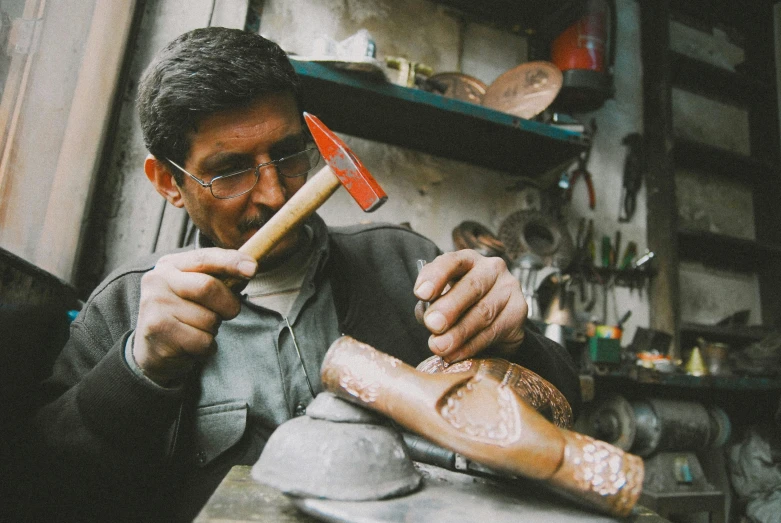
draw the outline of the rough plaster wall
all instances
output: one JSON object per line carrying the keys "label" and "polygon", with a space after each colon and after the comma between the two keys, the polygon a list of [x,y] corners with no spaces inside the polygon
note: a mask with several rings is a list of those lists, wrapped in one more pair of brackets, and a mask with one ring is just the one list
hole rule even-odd
{"label": "rough plaster wall", "polygon": [[[459,40],[464,35],[461,70],[489,83],[504,71],[525,60],[526,42],[516,35],[473,24],[466,24],[465,29],[448,13],[429,2],[374,0],[340,2],[329,0],[266,0],[261,20],[261,33],[291,50],[305,53],[312,37],[321,33],[340,41],[364,26],[371,32],[377,44],[378,57],[396,55],[427,63],[439,71],[458,70]],[[409,222],[414,229],[431,238],[444,250],[452,250],[452,229],[466,219],[480,222],[496,232],[504,219],[513,212],[533,206],[534,196],[528,191],[507,190],[519,180],[503,173],[348,136],[343,136],[390,194],[389,202],[374,215],[366,215],[357,210],[346,195],[337,193],[319,212],[331,224],[347,224],[363,220],[386,221],[394,223]],[[642,130],[642,93],[637,4],[630,0],[618,0],[618,40],[615,72],[616,96],[597,112],[581,116],[585,119],[596,118],[599,127],[589,167],[594,174],[598,202],[596,212],[588,209],[584,186],[575,187],[574,201],[568,214],[572,231],[580,216],[594,217],[597,234],[611,234],[620,226],[624,247],[629,240],[637,242],[642,253],[645,248],[645,198],[643,189],[638,196],[638,208],[632,223],[617,225],[625,149],[620,142],[626,134]],[[649,313],[646,298],[622,288],[608,293],[608,322],[614,322],[629,308],[634,312],[628,324],[625,341],[630,340],[636,325],[647,326]],[[595,310],[601,315],[601,297]]]}
{"label": "rough plaster wall", "polygon": [[[475,77],[489,85],[501,74],[519,64],[527,61],[528,48],[526,39],[518,35],[476,23],[467,23],[464,29],[462,58],[461,59],[461,72]],[[491,57],[490,61],[485,59]]]}
{"label": "rough plaster wall", "polygon": [[410,224],[412,228],[430,238],[443,250],[453,250],[452,229],[463,221],[468,220],[480,222],[496,232],[504,217],[524,206],[525,200],[519,192],[506,189],[518,181],[505,174],[472,165],[343,135],[345,140],[372,172],[389,195],[389,201],[375,213],[368,215],[359,210],[344,191],[337,192],[318,212],[329,224],[342,225],[368,220]]}
{"label": "rough plaster wall", "polygon": [[382,60],[387,56],[401,57],[426,64],[438,71],[452,71],[458,68],[458,21],[432,2],[412,0],[265,0],[263,8],[260,31],[262,35],[275,41],[287,51],[305,55],[312,52],[312,44],[317,37],[324,36],[340,41],[363,29],[369,30],[375,41],[378,60]]}

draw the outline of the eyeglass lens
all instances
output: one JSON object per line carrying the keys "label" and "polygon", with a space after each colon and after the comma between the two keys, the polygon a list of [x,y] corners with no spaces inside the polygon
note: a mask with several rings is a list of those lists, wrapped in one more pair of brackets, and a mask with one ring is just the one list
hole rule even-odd
{"label": "eyeglass lens", "polygon": [[[211,186],[211,190],[214,197],[224,199],[238,196],[250,191],[255,185],[259,177],[259,168],[253,168],[223,177],[214,179]],[[279,175],[290,178],[302,176],[314,168],[319,163],[320,155],[317,148],[313,147],[306,150],[275,161],[265,167],[275,166]]]}

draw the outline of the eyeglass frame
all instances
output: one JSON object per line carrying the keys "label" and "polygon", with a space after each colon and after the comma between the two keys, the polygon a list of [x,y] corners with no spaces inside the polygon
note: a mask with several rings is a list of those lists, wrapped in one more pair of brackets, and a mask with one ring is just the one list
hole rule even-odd
{"label": "eyeglass frame", "polygon": [[[224,200],[235,198],[248,193],[257,185],[260,177],[260,169],[274,164],[276,170],[279,175],[285,178],[294,179],[306,175],[317,166],[322,156],[319,150],[316,146],[312,146],[288,156],[260,164],[251,169],[246,169],[223,175],[217,176],[207,183],[190,173],[181,166],[166,156],[165,160],[187,175],[204,188],[208,188],[214,198]],[[214,194],[213,185],[215,181],[245,173],[251,170],[255,172],[255,183],[245,191],[238,194],[226,197],[219,197]],[[294,175],[286,175],[282,173],[278,167],[279,163],[294,156],[308,152],[316,149],[318,153],[318,158],[313,167],[300,174]]]}

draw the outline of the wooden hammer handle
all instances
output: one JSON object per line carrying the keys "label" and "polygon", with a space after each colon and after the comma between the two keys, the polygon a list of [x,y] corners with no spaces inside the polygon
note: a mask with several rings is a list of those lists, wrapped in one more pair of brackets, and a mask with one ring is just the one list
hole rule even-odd
{"label": "wooden hammer handle", "polygon": [[[265,224],[242,246],[238,250],[243,253],[248,254],[259,261],[288,233],[300,224],[318,208],[340,187],[341,183],[328,166],[325,166],[314,175],[273,215],[269,221]],[[244,282],[232,278],[228,278],[222,281],[231,289]]]}

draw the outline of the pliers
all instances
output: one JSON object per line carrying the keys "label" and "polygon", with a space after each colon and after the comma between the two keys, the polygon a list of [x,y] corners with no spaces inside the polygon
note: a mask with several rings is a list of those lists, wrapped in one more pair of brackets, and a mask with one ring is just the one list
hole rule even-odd
{"label": "pliers", "polygon": [[569,181],[566,193],[566,197],[567,201],[571,201],[573,187],[579,178],[583,178],[587,188],[589,201],[589,208],[593,210],[596,204],[596,196],[591,173],[587,169],[587,165],[591,150],[590,146],[585,152],[580,155],[576,169],[569,175]]}

